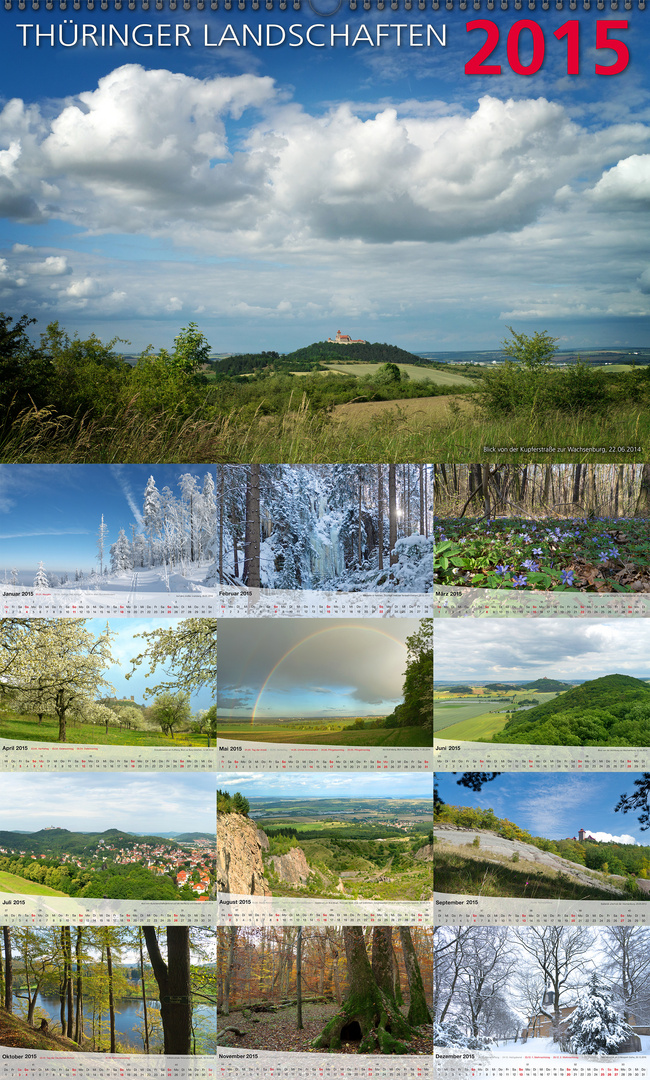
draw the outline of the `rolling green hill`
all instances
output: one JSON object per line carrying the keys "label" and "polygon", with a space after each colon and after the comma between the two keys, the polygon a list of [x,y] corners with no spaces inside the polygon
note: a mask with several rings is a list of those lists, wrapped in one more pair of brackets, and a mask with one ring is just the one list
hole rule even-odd
{"label": "rolling green hill", "polygon": [[516,689],[546,692],[558,692],[571,689],[571,684],[557,680],[544,677],[529,683],[524,684]]}
{"label": "rolling green hill", "polygon": [[96,847],[102,841],[106,844],[113,844],[118,841],[121,847],[128,848],[143,843],[149,843],[170,848],[178,848],[176,841],[154,836],[143,836],[131,834],[115,829],[110,829],[100,833],[88,833],[74,832],[60,828],[42,829],[36,833],[0,831],[0,847],[29,854],[38,855],[42,854],[55,856],[63,853],[74,854],[85,852]]}
{"label": "rolling green hill", "polygon": [[650,746],[650,686],[642,680],[626,675],[614,674],[590,681],[566,691],[550,701],[525,711],[513,713],[501,732],[492,736],[493,742],[555,745]]}

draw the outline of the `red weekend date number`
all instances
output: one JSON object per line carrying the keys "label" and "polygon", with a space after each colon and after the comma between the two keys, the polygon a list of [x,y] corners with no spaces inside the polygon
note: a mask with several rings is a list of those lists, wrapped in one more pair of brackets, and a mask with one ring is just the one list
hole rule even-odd
{"label": "red weekend date number", "polygon": [[[506,43],[507,62],[511,70],[519,75],[531,75],[539,71],[543,63],[546,49],[546,39],[544,31],[538,23],[530,19],[522,19],[515,22],[508,31]],[[629,62],[629,51],[625,43],[611,33],[628,29],[628,20],[616,20],[598,19],[596,23],[596,49],[614,52],[614,60],[609,64],[595,63],[595,73],[599,75],[614,75],[624,71]],[[488,19],[474,19],[466,24],[466,31],[481,30],[488,34],[485,43],[465,65],[465,73],[472,75],[492,75],[501,74],[502,68],[500,64],[485,63],[498,46],[500,39],[500,27],[495,21]],[[566,38],[567,75],[579,75],[580,27],[579,19],[567,21],[552,34],[559,41]],[[520,56],[522,34],[524,43],[532,46],[532,56],[528,63],[522,63]]]}

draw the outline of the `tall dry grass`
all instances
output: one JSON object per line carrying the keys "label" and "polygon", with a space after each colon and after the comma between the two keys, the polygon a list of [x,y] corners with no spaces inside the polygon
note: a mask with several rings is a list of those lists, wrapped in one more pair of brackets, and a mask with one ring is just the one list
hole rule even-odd
{"label": "tall dry grass", "polygon": [[363,425],[339,420],[324,412],[312,413],[305,397],[297,409],[278,416],[243,416],[238,410],[226,417],[208,419],[199,411],[188,417],[162,410],[156,417],[146,416],[130,405],[120,417],[63,416],[48,408],[24,410],[0,440],[0,461],[7,463],[160,463],[257,462],[261,463],[448,462],[482,461],[487,455],[503,461],[647,461],[650,448],[650,415],[647,409],[631,405],[603,415],[538,414],[534,409],[507,419],[493,419],[452,406],[440,420],[406,413],[393,403],[389,412],[373,416]]}
{"label": "tall dry grass", "polygon": [[239,412],[209,420],[199,413],[183,419],[169,412],[161,412],[156,418],[144,417],[136,409],[127,409],[119,419],[63,416],[48,409],[28,409],[20,415],[0,442],[0,461],[7,463],[158,463],[248,462],[271,463],[306,463],[396,461],[432,461],[435,444],[434,432],[425,421],[414,422],[400,413],[377,417],[363,428],[342,423],[323,413],[313,414],[304,399],[298,409],[278,417],[257,415],[244,419]]}

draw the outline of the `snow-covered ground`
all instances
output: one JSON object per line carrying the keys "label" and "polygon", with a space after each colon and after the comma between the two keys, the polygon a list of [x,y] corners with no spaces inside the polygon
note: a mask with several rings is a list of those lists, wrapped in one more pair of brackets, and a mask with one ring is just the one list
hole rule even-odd
{"label": "snow-covered ground", "polygon": [[[93,572],[77,573],[74,568],[52,569],[45,565],[37,585],[38,568],[27,570],[0,569],[0,594],[7,595],[13,589],[34,589],[41,593],[56,591],[107,591],[124,594],[161,593],[193,593],[213,596],[225,589],[229,592],[245,591],[245,585],[234,574],[234,568],[225,561],[224,566],[225,583],[220,581],[217,562],[211,560],[198,563],[189,561],[174,565],[167,564],[151,567],[139,567],[105,573]],[[318,561],[319,569],[330,576],[303,575],[303,585],[295,590],[340,593],[382,593],[423,594],[433,592],[433,556],[431,539],[416,535],[398,540],[395,549],[397,561],[390,566],[387,557],[384,569],[369,565],[352,571],[341,567],[339,559]],[[263,589],[291,591],[274,569],[275,559],[272,541],[265,541],[261,551],[261,580]]]}
{"label": "snow-covered ground", "polygon": [[[564,1057],[576,1060],[589,1060],[590,1056],[586,1055],[580,1058],[575,1055],[561,1050],[558,1044],[553,1042],[551,1038],[541,1038],[537,1037],[528,1039],[526,1043],[510,1041],[493,1043],[492,1056],[497,1057],[502,1055],[513,1056],[528,1056],[532,1055]],[[628,1056],[637,1060],[643,1056],[650,1054],[650,1036],[642,1036],[640,1038],[642,1046],[642,1052],[629,1055],[613,1055],[617,1058]]]}

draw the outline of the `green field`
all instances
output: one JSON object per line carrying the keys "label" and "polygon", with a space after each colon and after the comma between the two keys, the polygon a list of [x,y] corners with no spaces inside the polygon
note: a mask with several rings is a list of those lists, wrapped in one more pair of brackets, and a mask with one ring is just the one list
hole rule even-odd
{"label": "green field", "polygon": [[323,745],[368,746],[398,746],[427,747],[431,746],[431,731],[423,727],[345,729],[336,732],[328,731],[311,731],[295,730],[284,725],[276,727],[265,725],[246,725],[245,730],[238,726],[222,729],[218,724],[217,733],[218,742],[237,742],[254,741],[287,744],[299,743]]}
{"label": "green field", "polygon": [[17,875],[2,871],[0,871],[0,892],[15,894],[31,895],[66,896],[65,893],[35,882],[27,880]]}
{"label": "green field", "polygon": [[[410,380],[417,381],[423,381],[427,379],[438,385],[461,386],[470,387],[474,385],[473,380],[461,375],[451,372],[442,371],[409,364],[398,364],[400,370],[408,374]],[[342,374],[351,375],[362,377],[375,374],[382,365],[360,362],[351,363],[337,362],[326,364],[328,370],[336,371]]]}
{"label": "green field", "polygon": [[491,712],[506,708],[504,702],[494,703],[487,708],[485,702],[477,701],[470,704],[464,704],[452,702],[446,703],[434,702],[434,729],[437,733],[449,727]]}
{"label": "green field", "polygon": [[491,739],[492,735],[501,731],[505,725],[506,711],[499,713],[500,709],[506,710],[516,703],[518,698],[534,696],[542,704],[556,697],[557,693],[544,693],[525,691],[509,695],[510,703],[496,702],[490,705],[477,699],[473,703],[456,702],[452,699],[444,702],[434,700],[434,732],[449,740],[458,740],[479,741]]}
{"label": "green field", "polygon": [[[206,734],[179,733],[172,739],[154,731],[134,731],[110,727],[107,734],[103,726],[75,722],[68,720],[65,740],[70,744],[88,744],[134,746],[208,746],[208,739]],[[28,714],[17,714],[10,711],[2,711],[0,715],[0,739],[9,739],[20,742],[41,743],[57,743],[59,730],[58,721],[53,717],[45,715],[39,726],[37,716]]]}
{"label": "green field", "polygon": [[506,714],[483,713],[470,719],[443,728],[444,738],[448,740],[487,741],[495,734],[502,730],[506,721]]}

